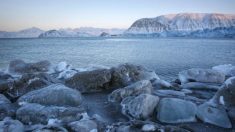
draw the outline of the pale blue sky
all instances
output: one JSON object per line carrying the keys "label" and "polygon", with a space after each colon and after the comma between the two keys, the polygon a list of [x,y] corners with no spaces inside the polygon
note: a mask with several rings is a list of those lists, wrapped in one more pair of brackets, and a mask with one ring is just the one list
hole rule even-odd
{"label": "pale blue sky", "polygon": [[218,13],[235,14],[235,0],[0,0],[0,30],[10,31],[14,31],[35,26],[45,30],[51,29],[66,28],[71,27],[69,28],[85,27],[83,26],[90,27],[113,28],[127,28],[136,20],[140,18],[147,17],[155,17],[159,15],[177,13],[187,12],[210,13]]}

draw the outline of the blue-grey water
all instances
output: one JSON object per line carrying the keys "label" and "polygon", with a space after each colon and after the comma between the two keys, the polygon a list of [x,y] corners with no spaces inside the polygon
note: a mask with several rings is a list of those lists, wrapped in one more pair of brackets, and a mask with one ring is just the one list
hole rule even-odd
{"label": "blue-grey water", "polygon": [[114,66],[119,64],[128,62],[130,63],[142,65],[148,68],[155,70],[158,75],[163,78],[169,80],[175,78],[180,71],[191,68],[210,68],[213,66],[221,64],[231,64],[235,65],[235,40],[227,39],[188,39],[170,38],[166,39],[152,38],[109,38],[105,39],[97,38],[86,38],[82,39],[76,38],[57,38],[53,39],[0,39],[0,69],[6,68],[10,60],[17,59],[22,59],[27,62],[35,62],[41,60],[48,60],[53,63],[57,63],[61,61],[65,61],[71,64],[75,67],[85,67],[89,65],[95,65]]}

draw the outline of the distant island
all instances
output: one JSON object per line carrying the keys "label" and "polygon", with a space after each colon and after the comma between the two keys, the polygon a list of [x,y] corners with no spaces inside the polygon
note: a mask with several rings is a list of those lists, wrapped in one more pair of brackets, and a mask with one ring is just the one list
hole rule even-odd
{"label": "distant island", "polygon": [[17,32],[10,32],[0,31],[0,38],[38,38],[36,37],[45,38],[70,37],[185,37],[208,38],[235,38],[235,15],[229,14],[207,13],[181,13],[177,14],[162,15],[154,18],[143,18],[136,21],[127,29],[118,29],[116,28],[112,29],[108,29],[88,27],[84,27],[72,29],[68,28],[69,29],[64,29],[44,31],[40,29],[35,27]]}

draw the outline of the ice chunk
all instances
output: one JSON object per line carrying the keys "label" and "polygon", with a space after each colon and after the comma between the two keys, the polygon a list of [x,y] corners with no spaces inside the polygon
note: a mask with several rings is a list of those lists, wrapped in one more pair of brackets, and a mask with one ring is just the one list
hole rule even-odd
{"label": "ice chunk", "polygon": [[235,76],[235,66],[234,66],[230,64],[223,64],[225,65],[220,65],[212,67],[212,69],[222,73],[226,75],[227,76]]}
{"label": "ice chunk", "polygon": [[71,66],[69,65],[65,62],[61,62],[58,64],[57,65],[55,68],[56,73],[57,72],[61,72],[67,70],[68,68],[69,70]]}

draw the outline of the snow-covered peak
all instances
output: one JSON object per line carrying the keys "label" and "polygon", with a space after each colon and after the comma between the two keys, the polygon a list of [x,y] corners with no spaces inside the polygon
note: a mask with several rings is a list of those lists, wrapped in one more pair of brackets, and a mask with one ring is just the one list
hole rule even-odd
{"label": "snow-covered peak", "polygon": [[212,13],[178,13],[180,14],[175,14],[163,15],[153,18],[146,18],[140,19],[133,23],[130,28],[125,32],[128,33],[133,34],[154,33],[160,33],[166,31],[194,31],[208,29],[212,29],[224,27],[226,28],[235,26],[235,15],[224,14]]}

